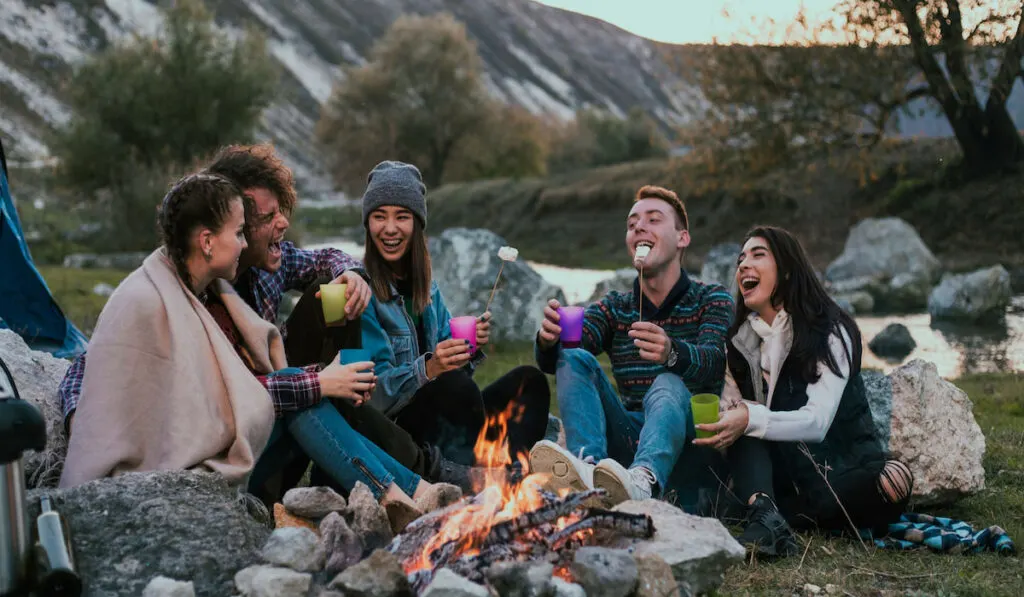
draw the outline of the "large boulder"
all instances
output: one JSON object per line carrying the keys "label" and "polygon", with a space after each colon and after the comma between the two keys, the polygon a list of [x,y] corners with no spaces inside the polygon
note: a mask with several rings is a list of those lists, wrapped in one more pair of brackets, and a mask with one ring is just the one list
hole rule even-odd
{"label": "large boulder", "polygon": [[909,311],[923,308],[926,304],[929,290],[939,274],[941,265],[911,225],[898,218],[870,219],[861,221],[851,229],[842,254],[826,268],[826,277],[836,295],[865,290],[872,295],[878,310]]}
{"label": "large boulder", "polygon": [[660,556],[671,568],[682,594],[704,594],[710,592],[721,584],[726,570],[743,560],[745,551],[718,519],[691,515],[662,500],[625,501],[615,507],[615,511],[651,516],[655,529],[655,536],[647,541],[633,538],[620,538],[608,547],[631,549],[635,556],[651,554]]}
{"label": "large boulder", "polygon": [[933,320],[958,320],[971,322],[998,321],[1003,319],[1012,296],[1009,272],[1000,265],[964,274],[946,274],[928,297],[928,311]]}
{"label": "large boulder", "polygon": [[259,560],[259,552],[270,534],[268,527],[251,516],[237,489],[230,486],[218,474],[183,471],[132,473],[90,482],[73,488],[29,491],[30,516],[34,519],[39,513],[39,499],[43,493],[51,497],[53,507],[67,519],[77,566],[84,582],[86,595],[136,596],[141,594],[149,581],[157,576],[192,582],[197,596],[234,595],[234,574]]}
{"label": "large boulder", "polygon": [[735,274],[737,266],[737,259],[743,247],[736,243],[725,243],[713,246],[705,257],[699,277],[702,282],[720,284],[731,292],[735,292]]}
{"label": "large boulder", "polygon": [[632,290],[634,282],[638,276],[637,270],[633,268],[624,268],[615,271],[614,275],[598,283],[587,303],[592,303],[600,300],[611,291],[628,292]]}
{"label": "large boulder", "polygon": [[[483,313],[502,262],[497,255],[499,248],[507,244],[504,239],[485,229],[449,228],[437,237],[430,238],[429,245],[434,276],[444,295],[447,306],[453,317],[463,315],[479,315]],[[547,282],[523,260],[506,262],[490,309],[493,315],[491,332],[493,341],[529,341],[533,339],[543,320],[543,309],[548,300],[554,298],[565,304],[565,296],[561,289]]]}
{"label": "large boulder", "polygon": [[890,323],[870,341],[868,345],[871,351],[881,357],[901,360],[910,354],[916,347],[916,343],[907,327],[900,323]]}
{"label": "large boulder", "polygon": [[55,358],[48,353],[31,350],[20,335],[10,330],[0,329],[0,356],[10,369],[20,396],[37,407],[41,412],[46,422],[47,442],[46,450],[41,453],[30,452],[25,454],[23,461],[29,487],[55,487],[59,480],[67,447],[67,438],[64,428],[62,411],[57,395],[57,389],[70,364],[67,360]]}
{"label": "large boulder", "polygon": [[985,489],[985,475],[982,461],[985,450],[985,438],[972,413],[973,406],[966,393],[940,377],[933,363],[916,359],[896,369],[887,376],[872,372],[863,373],[869,402],[879,435],[893,457],[907,464],[915,476],[913,496],[914,503],[923,506],[948,503]]}

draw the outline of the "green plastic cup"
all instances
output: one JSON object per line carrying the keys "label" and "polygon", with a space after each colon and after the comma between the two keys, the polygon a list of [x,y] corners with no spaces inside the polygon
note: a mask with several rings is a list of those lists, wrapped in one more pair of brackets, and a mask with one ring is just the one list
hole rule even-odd
{"label": "green plastic cup", "polygon": [[[695,425],[716,423],[719,419],[719,396],[712,394],[704,393],[706,394],[698,394],[691,397],[691,407]],[[715,433],[696,429],[696,437],[701,438],[712,437]]]}
{"label": "green plastic cup", "polygon": [[337,284],[320,284],[320,296],[325,323],[329,326],[337,326],[344,325],[345,321],[345,313],[346,299],[345,294],[348,284],[341,283]]}

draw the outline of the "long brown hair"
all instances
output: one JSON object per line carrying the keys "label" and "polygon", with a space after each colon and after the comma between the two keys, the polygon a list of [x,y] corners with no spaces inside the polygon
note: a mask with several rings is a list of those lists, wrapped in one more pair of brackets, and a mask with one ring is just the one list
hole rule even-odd
{"label": "long brown hair", "polygon": [[220,231],[227,219],[233,202],[241,199],[241,190],[231,181],[221,176],[207,173],[189,174],[174,184],[165,196],[158,211],[158,227],[161,239],[178,274],[192,293],[196,293],[186,265],[193,248],[190,243],[194,232],[201,228],[207,228],[216,232]]}
{"label": "long brown hair", "polygon": [[[409,243],[409,248],[402,259],[405,274],[411,281],[413,308],[415,313],[423,313],[431,301],[432,268],[425,231],[418,217],[413,217],[413,234]],[[399,277],[380,253],[367,228],[364,249],[364,264],[369,277],[371,289],[378,300],[384,302],[391,300],[391,288]]]}
{"label": "long brown hair", "polygon": [[[856,323],[829,295],[817,277],[806,253],[798,239],[785,229],[772,226],[756,226],[747,233],[743,243],[756,236],[765,239],[777,265],[777,282],[770,298],[773,305],[783,307],[789,315],[793,332],[793,342],[790,354],[800,363],[803,378],[808,384],[819,380],[818,363],[824,363],[835,375],[840,375],[840,366],[829,347],[829,337],[834,334],[842,338],[842,329],[846,329],[851,341],[852,353],[843,342],[844,351],[850,364],[850,378],[860,373],[862,354],[861,334]],[[736,315],[728,337],[734,337],[752,311],[746,306],[739,291],[735,299]]]}

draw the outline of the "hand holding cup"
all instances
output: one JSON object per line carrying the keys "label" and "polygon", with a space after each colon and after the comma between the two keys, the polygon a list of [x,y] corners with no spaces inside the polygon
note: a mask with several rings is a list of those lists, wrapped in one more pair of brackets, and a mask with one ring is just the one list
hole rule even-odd
{"label": "hand holding cup", "polygon": [[538,334],[538,343],[542,349],[552,348],[559,339],[561,333],[560,318],[558,311],[561,305],[556,299],[550,299],[544,310],[544,319]]}
{"label": "hand holding cup", "polygon": [[446,372],[460,368],[467,364],[471,358],[468,340],[453,338],[438,343],[431,358],[426,362],[426,372],[428,378],[433,379]]}

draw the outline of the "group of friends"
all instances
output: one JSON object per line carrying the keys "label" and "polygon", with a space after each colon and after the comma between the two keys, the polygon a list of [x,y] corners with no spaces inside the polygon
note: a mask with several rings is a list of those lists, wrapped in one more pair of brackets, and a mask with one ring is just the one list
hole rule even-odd
{"label": "group of friends", "polygon": [[[475,345],[452,337],[444,295],[431,274],[425,185],[415,165],[386,160],[371,170],[361,202],[366,251],[361,261],[334,248],[306,250],[284,239],[297,199],[292,174],[269,145],[224,147],[205,168],[178,180],[161,200],[157,220],[161,245],[116,288],[99,317],[87,352],[73,362],[59,389],[70,443],[60,485],[70,486],[127,472],[187,469],[211,470],[270,505],[299,482],[312,460],[312,482],[348,492],[362,482],[385,508],[395,532],[428,510],[451,503],[493,474],[514,474],[476,461],[473,448],[491,415],[516,411],[508,426],[508,462],[524,462],[554,490],[604,488],[608,502],[664,498],[704,473],[694,456],[713,453],[726,467],[715,478],[744,522],[739,541],[771,556],[797,552],[794,529],[884,529],[898,519],[910,498],[914,479],[905,464],[889,458],[874,429],[860,373],[862,342],[856,323],[827,294],[796,237],[780,227],[756,227],[748,233],[737,259],[735,299],[724,286],[690,279],[682,264],[691,237],[686,208],[675,192],[655,185],[640,188],[625,219],[625,245],[632,261],[641,246],[642,272],[629,292],[613,291],[586,307],[580,346],[562,346],[558,301],[548,301],[535,342],[536,366],[518,366],[482,389],[472,377],[485,358],[493,319],[488,311],[478,317]],[[320,284],[346,284],[345,325],[328,325],[319,306]],[[694,425],[690,397],[701,392],[720,395],[718,422]],[[546,374],[553,374],[566,445],[545,439],[551,398]],[[288,291],[303,293],[284,324],[275,324]],[[338,352],[357,346],[369,357],[364,361],[342,363]],[[604,352],[610,360],[614,386],[596,358]]]}

